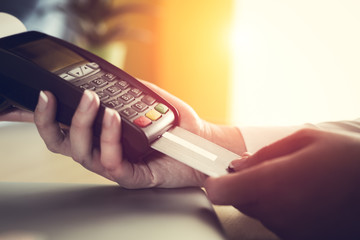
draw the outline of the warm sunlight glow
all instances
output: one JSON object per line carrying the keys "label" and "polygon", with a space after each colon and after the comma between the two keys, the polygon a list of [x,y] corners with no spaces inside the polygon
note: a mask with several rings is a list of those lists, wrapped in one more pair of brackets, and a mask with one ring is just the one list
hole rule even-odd
{"label": "warm sunlight glow", "polygon": [[360,33],[359,29],[360,23],[360,2],[354,1],[335,1],[317,0],[292,1],[284,0],[275,1],[259,0],[242,0],[235,2],[233,29],[231,34],[232,72],[233,81],[232,86],[232,122],[237,124],[254,125],[283,125],[330,120],[352,119],[359,116],[360,90]]}
{"label": "warm sunlight glow", "polygon": [[157,75],[155,83],[186,102],[195,109],[199,116],[209,121],[219,123],[224,123],[228,118],[230,108],[228,95],[229,91],[230,67],[230,56],[228,47],[229,25],[231,20],[232,0],[218,1],[214,0],[210,1],[173,1],[163,0],[160,8],[162,17],[159,21],[159,32],[158,49],[156,53],[158,64]]}

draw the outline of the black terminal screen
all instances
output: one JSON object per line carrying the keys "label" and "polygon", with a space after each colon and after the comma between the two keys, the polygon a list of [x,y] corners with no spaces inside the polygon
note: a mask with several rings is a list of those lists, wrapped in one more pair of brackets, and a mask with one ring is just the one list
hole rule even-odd
{"label": "black terminal screen", "polygon": [[80,56],[71,50],[49,39],[44,38],[18,46],[12,49],[12,51],[21,56],[37,64],[41,67],[46,69],[51,72],[55,72],[64,68],[83,61],[85,60]]}

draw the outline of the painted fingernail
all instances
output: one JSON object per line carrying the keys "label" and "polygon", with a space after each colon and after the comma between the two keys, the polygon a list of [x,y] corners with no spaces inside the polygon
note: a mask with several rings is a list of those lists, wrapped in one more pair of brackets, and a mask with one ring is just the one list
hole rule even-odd
{"label": "painted fingernail", "polygon": [[78,107],[79,111],[84,112],[85,112],[90,108],[91,104],[94,99],[94,95],[88,90],[85,90],[82,97]]}
{"label": "painted fingernail", "polygon": [[43,112],[45,110],[48,103],[48,98],[44,91],[40,91],[38,103],[37,107],[38,111]]}
{"label": "painted fingernail", "polygon": [[115,110],[107,108],[105,109],[105,113],[103,121],[104,126],[108,128],[112,127],[116,122],[120,122],[120,118],[118,113]]}

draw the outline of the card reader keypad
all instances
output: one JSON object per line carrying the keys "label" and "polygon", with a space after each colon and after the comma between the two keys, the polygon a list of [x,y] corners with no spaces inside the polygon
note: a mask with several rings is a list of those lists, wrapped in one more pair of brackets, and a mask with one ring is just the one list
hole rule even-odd
{"label": "card reader keypad", "polygon": [[169,109],[166,105],[156,101],[156,99],[122,79],[111,73],[103,71],[98,64],[93,62],[91,63],[87,63],[69,70],[58,75],[62,78],[69,81],[80,88],[95,91],[101,100],[102,105],[117,110],[121,116],[126,118],[131,121],[136,125],[142,128],[145,128],[162,117],[162,115],[167,113]]}

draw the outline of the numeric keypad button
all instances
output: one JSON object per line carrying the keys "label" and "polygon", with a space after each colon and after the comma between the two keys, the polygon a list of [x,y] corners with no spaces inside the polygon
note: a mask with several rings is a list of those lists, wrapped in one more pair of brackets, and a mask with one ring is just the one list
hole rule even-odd
{"label": "numeric keypad button", "polygon": [[133,88],[128,92],[135,97],[139,97],[142,93],[143,92],[139,89],[137,88]]}
{"label": "numeric keypad button", "polygon": [[141,100],[148,105],[152,105],[155,101],[155,99],[149,95],[145,95]]}
{"label": "numeric keypad button", "polygon": [[117,85],[113,85],[107,88],[106,87],[106,91],[111,95],[114,95],[122,91],[121,90]]}
{"label": "numeric keypad button", "polygon": [[100,92],[96,92],[99,97],[100,100],[105,100],[109,98],[109,95],[107,94],[103,91],[98,91]]}
{"label": "numeric keypad button", "polygon": [[123,106],[123,103],[117,99],[113,99],[115,100],[112,100],[108,102],[105,103],[106,106],[110,108],[119,108]]}
{"label": "numeric keypad button", "polygon": [[123,110],[119,113],[122,115],[126,117],[127,118],[131,118],[135,116],[136,114],[137,116],[137,112],[133,109],[131,108],[127,108]]}
{"label": "numeric keypad button", "polygon": [[119,80],[121,81],[117,81],[119,82],[117,83],[121,89],[126,90],[124,89],[128,88],[130,84],[124,80]]}
{"label": "numeric keypad button", "polygon": [[148,107],[149,106],[144,103],[139,101],[139,102],[136,103],[132,105],[132,109],[133,107],[135,110],[139,112],[143,112],[144,110],[148,108]]}
{"label": "numeric keypad button", "polygon": [[155,106],[155,110],[163,114],[165,114],[169,109],[167,106],[161,103],[160,103]]}
{"label": "numeric keypad button", "polygon": [[130,95],[132,94],[126,93],[122,95],[121,94],[120,99],[121,99],[127,104],[134,100],[135,99],[134,96]]}
{"label": "numeric keypad button", "polygon": [[149,111],[144,115],[148,118],[153,121],[155,121],[159,119],[160,117],[161,119],[162,114],[157,111],[153,109]]}
{"label": "numeric keypad button", "polygon": [[116,77],[114,74],[110,73],[107,73],[103,75],[103,78],[107,81],[114,81]]}
{"label": "numeric keypad button", "polygon": [[91,81],[91,83],[95,86],[99,88],[105,86],[108,82],[101,78],[98,78]]}
{"label": "numeric keypad button", "polygon": [[90,90],[95,90],[95,87],[89,84],[90,83],[86,83],[79,86],[81,89],[87,90],[85,89]]}
{"label": "numeric keypad button", "polygon": [[141,116],[139,117],[133,121],[135,125],[136,125],[143,128],[146,127],[152,123],[152,121],[148,118],[144,116]]}

